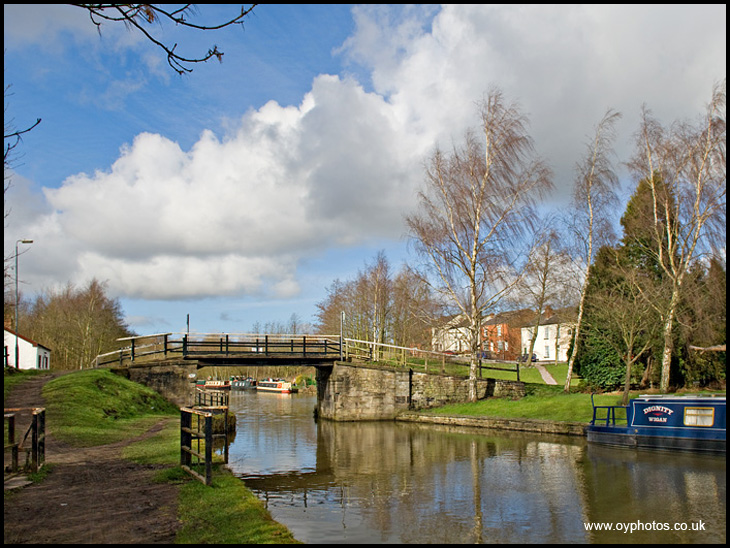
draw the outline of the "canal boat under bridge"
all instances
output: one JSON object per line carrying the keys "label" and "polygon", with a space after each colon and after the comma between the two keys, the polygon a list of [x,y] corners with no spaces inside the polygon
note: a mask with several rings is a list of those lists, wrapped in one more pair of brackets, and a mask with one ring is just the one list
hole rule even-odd
{"label": "canal boat under bridge", "polygon": [[[593,418],[586,430],[588,442],[607,445],[645,449],[657,449],[719,454],[726,454],[726,396],[722,394],[717,396],[689,396],[643,395],[631,401],[628,406],[597,406],[593,403]],[[625,424],[622,416],[625,412]],[[597,417],[604,412],[605,416]]]}

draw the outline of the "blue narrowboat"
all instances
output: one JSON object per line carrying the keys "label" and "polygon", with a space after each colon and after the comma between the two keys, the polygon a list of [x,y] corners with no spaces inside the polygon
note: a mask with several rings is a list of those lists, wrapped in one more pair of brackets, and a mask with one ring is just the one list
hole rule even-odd
{"label": "blue narrowboat", "polygon": [[[596,406],[593,402],[593,419],[586,429],[587,442],[607,445],[647,449],[655,449],[725,454],[726,450],[726,398],[724,394],[717,396],[691,396],[643,395],[631,401],[628,406]],[[598,413],[606,416],[597,417]]]}

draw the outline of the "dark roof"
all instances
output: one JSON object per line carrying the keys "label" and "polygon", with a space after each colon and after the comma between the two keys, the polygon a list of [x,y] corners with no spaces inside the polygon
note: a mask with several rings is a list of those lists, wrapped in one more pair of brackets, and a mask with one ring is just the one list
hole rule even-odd
{"label": "dark roof", "polygon": [[529,324],[535,320],[535,311],[528,309],[523,309],[515,311],[507,311],[499,313],[490,319],[483,322],[482,325],[488,326],[491,325],[499,325],[506,324],[510,326],[519,327]]}
{"label": "dark roof", "polygon": [[[17,334],[18,338],[22,339],[27,342],[33,345],[33,346],[37,346],[45,349],[49,351],[51,351],[51,349],[46,346],[39,343],[29,338],[19,334]],[[16,334],[13,330],[6,327],[3,329],[12,335],[15,336]]]}

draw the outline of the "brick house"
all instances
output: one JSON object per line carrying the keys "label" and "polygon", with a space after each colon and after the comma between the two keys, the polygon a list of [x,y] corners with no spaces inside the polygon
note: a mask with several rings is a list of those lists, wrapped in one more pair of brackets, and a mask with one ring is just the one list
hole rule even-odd
{"label": "brick house", "polygon": [[523,309],[516,311],[503,312],[496,315],[491,315],[482,324],[482,347],[484,352],[483,356],[488,359],[496,359],[508,361],[515,360],[522,354],[522,327],[535,320],[535,312],[528,309]]}

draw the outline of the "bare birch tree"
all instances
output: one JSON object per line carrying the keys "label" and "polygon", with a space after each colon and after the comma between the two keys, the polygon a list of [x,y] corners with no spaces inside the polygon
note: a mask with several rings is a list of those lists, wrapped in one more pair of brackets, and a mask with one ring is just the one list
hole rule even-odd
{"label": "bare birch tree", "polygon": [[406,219],[417,249],[424,259],[431,285],[449,300],[468,319],[471,351],[469,395],[472,402],[477,399],[478,352],[482,317],[496,306],[518,279],[515,266],[522,237],[531,228],[535,216],[532,206],[552,188],[550,169],[534,154],[533,142],[527,131],[527,119],[515,103],[507,103],[500,90],[491,90],[480,106],[481,137],[467,131],[462,145],[447,153],[437,148],[431,156],[426,170],[425,189],[419,195],[419,210]]}
{"label": "bare birch tree", "polygon": [[[570,260],[561,243],[559,234],[553,229],[546,227],[537,234],[537,241],[529,254],[523,277],[519,286],[519,300],[535,312],[535,321],[532,325],[532,335],[526,354],[529,362],[534,351],[540,325],[547,306],[558,307],[564,306],[570,300],[571,274]],[[550,225],[553,221],[549,219],[545,222]]]}
{"label": "bare birch tree", "polygon": [[[608,221],[609,208],[617,202],[616,192],[619,182],[611,161],[612,144],[614,137],[614,126],[621,114],[609,109],[596,127],[592,142],[587,147],[586,154],[578,165],[573,194],[573,218],[569,221],[578,247],[577,256],[584,269],[578,308],[578,316],[572,338],[573,342],[572,346],[575,350],[581,332],[589,274],[595,251],[600,245],[600,240],[605,238],[610,232]],[[569,359],[564,391],[569,392],[576,353],[573,351]]]}
{"label": "bare birch tree", "polygon": [[711,100],[703,117],[695,123],[675,123],[666,130],[644,107],[641,126],[637,136],[636,153],[630,165],[637,179],[646,181],[650,185],[653,202],[653,236],[648,244],[640,242],[655,258],[672,285],[666,308],[662,312],[664,345],[660,385],[661,391],[668,392],[670,381],[670,368],[673,350],[673,332],[685,277],[694,261],[715,249],[724,250],[726,239],[726,126],[725,116],[726,85],[724,81],[714,87]]}

